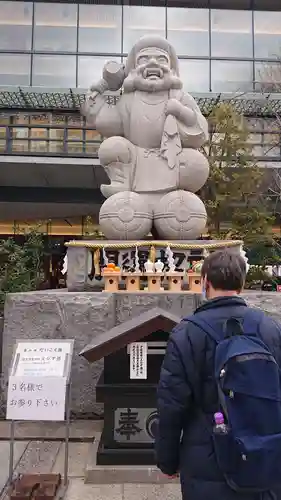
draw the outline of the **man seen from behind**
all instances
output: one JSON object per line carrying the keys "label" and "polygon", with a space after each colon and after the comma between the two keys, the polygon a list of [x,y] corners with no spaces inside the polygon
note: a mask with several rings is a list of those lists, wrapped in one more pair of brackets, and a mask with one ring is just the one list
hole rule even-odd
{"label": "man seen from behind", "polygon": [[279,365],[281,367],[281,326],[258,309],[249,308],[241,296],[246,276],[246,261],[240,254],[232,250],[220,250],[210,254],[203,263],[201,275],[202,289],[207,300],[189,317],[184,319],[171,333],[162,367],[158,390],[159,427],[156,442],[157,465],[164,474],[172,478],[180,475],[183,500],[281,500],[281,386]]}

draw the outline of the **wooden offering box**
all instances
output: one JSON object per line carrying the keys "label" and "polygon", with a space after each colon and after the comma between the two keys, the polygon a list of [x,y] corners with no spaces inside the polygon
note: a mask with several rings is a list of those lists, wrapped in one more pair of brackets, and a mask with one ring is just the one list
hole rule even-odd
{"label": "wooden offering box", "polygon": [[201,275],[202,274],[193,272],[187,274],[188,278],[189,290],[195,293],[201,293],[202,291],[201,279]]}
{"label": "wooden offering box", "polygon": [[168,272],[167,271],[166,276],[168,279],[168,283],[169,291],[174,292],[181,292],[182,286],[182,280],[185,274],[184,272],[179,272],[173,271],[175,272]]}
{"label": "wooden offering box", "polygon": [[164,290],[161,287],[161,281],[164,276],[164,273],[157,272],[159,273],[144,273],[144,277],[145,275],[147,279],[147,286],[148,292],[160,292]]}
{"label": "wooden offering box", "polygon": [[142,273],[140,272],[132,272],[134,273],[127,272],[123,272],[122,275],[125,279],[126,285],[126,291],[131,292],[136,292],[140,290],[140,279],[142,275]]}
{"label": "wooden offering box", "polygon": [[[154,442],[158,419],[156,404],[156,394],[162,361],[165,354],[166,346],[171,330],[180,322],[180,318],[160,308],[155,308],[139,315],[95,337],[93,343],[87,346],[80,354],[91,363],[104,358],[104,370],[96,387],[96,398],[98,402],[104,403],[104,426],[97,454],[97,465],[151,465],[155,464]],[[146,378],[131,378],[130,367],[131,362],[129,345],[136,342],[146,342],[146,357],[147,369]]]}
{"label": "wooden offering box", "polygon": [[117,292],[119,288],[119,282],[121,278],[121,272],[111,271],[113,272],[103,272],[104,282],[105,283],[104,290],[106,292]]}

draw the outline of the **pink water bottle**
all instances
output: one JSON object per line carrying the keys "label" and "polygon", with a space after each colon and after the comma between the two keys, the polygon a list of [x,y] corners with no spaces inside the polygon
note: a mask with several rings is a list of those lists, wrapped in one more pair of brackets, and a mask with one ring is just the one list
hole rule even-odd
{"label": "pink water bottle", "polygon": [[225,423],[224,419],[224,415],[220,412],[218,412],[214,414],[215,425],[213,431],[216,434],[227,434],[228,432],[228,427]]}

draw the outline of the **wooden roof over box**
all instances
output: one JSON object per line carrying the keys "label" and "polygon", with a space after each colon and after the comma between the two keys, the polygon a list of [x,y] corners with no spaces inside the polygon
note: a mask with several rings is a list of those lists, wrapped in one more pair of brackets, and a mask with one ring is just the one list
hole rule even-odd
{"label": "wooden roof over box", "polygon": [[139,341],[156,331],[162,330],[168,332],[170,332],[181,320],[181,318],[160,308],[154,308],[119,325],[97,336],[92,344],[87,345],[79,354],[91,363],[111,354],[131,343]]}

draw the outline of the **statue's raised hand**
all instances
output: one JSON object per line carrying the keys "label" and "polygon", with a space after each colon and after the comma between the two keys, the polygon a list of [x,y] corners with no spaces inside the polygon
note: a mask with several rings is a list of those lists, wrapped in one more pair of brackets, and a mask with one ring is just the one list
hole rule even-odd
{"label": "statue's raised hand", "polygon": [[122,86],[125,78],[124,66],[119,63],[115,61],[108,61],[105,65],[103,69],[103,74],[101,79],[97,83],[93,83],[90,88],[90,92],[96,94],[102,94],[107,91],[115,91],[119,90]]}
{"label": "statue's raised hand", "polygon": [[182,106],[180,102],[176,99],[174,98],[172,98],[167,101],[165,110],[166,116],[171,115],[176,117],[178,113],[180,105],[181,106]]}
{"label": "statue's raised hand", "polygon": [[105,64],[103,71],[103,80],[107,83],[108,89],[108,90],[115,91],[119,90],[122,86],[125,78],[125,72],[124,65],[121,64],[115,61],[110,61]]}
{"label": "statue's raised hand", "polygon": [[167,101],[165,112],[167,116],[170,115],[174,116],[177,119],[181,121],[187,125],[188,126],[190,126],[194,124],[195,118],[194,110],[184,105],[178,100],[174,98],[172,98]]}

